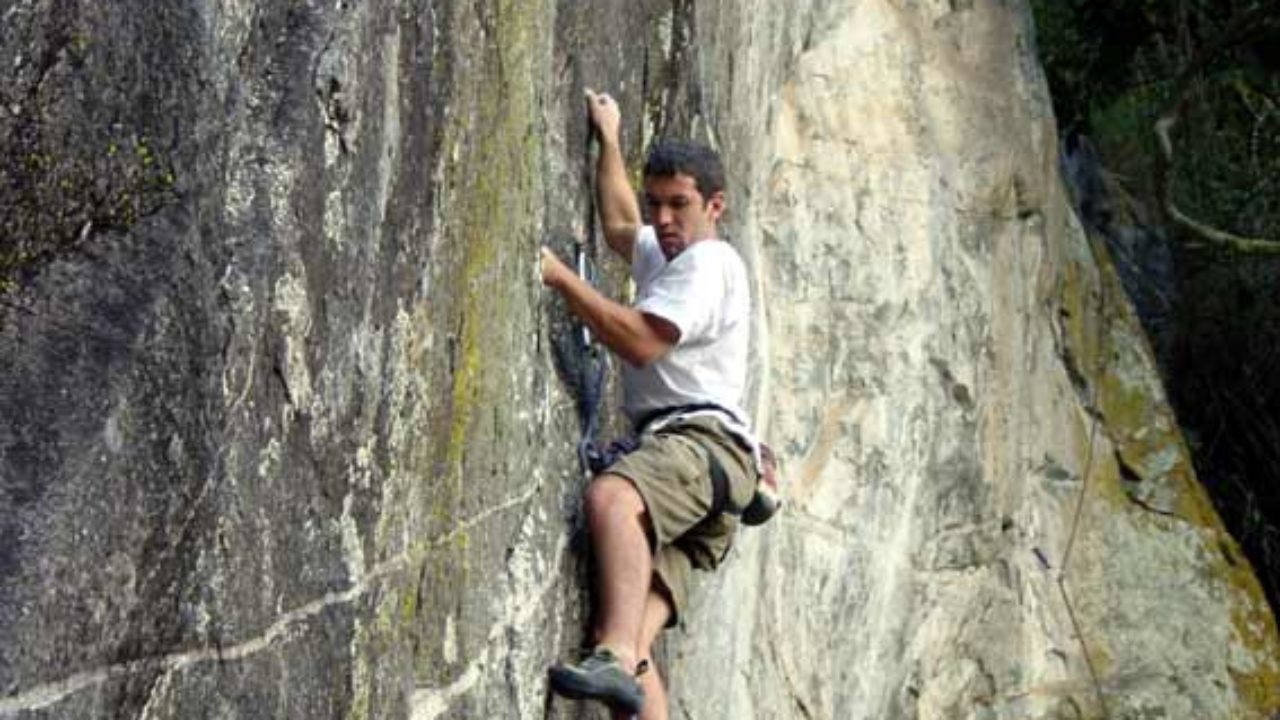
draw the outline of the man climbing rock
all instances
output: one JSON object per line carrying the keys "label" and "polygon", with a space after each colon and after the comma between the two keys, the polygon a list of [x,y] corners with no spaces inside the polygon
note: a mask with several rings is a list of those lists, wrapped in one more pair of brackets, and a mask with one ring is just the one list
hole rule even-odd
{"label": "man climbing rock", "polygon": [[749,276],[736,250],[718,238],[717,225],[726,206],[724,172],[716,152],[685,140],[657,143],[645,163],[643,192],[647,224],[642,224],[636,197],[629,185],[619,144],[620,110],[611,96],[586,90],[590,118],[600,144],[596,189],[604,236],[610,248],[628,261],[638,291],[631,307],[604,297],[547,249],[542,248],[542,281],[563,295],[571,309],[623,362],[624,410],[633,425],[639,445],[596,476],[585,492],[585,512],[597,563],[594,650],[579,664],[559,664],[549,671],[552,689],[566,697],[595,699],[611,705],[616,717],[668,718],[664,685],[651,664],[651,647],[660,630],[675,623],[686,602],[692,568],[713,571],[727,553],[742,511],[751,504],[757,488],[759,451],[740,407],[746,382],[750,317]]}

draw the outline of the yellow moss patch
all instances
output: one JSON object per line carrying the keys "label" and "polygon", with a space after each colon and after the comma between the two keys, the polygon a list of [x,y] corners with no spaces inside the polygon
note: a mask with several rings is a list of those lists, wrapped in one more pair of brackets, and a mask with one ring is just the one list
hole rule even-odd
{"label": "yellow moss patch", "polygon": [[[1224,527],[1205,488],[1197,481],[1186,444],[1159,387],[1152,381],[1158,374],[1140,327],[1116,275],[1107,264],[1106,251],[1096,247],[1106,315],[1096,319],[1103,333],[1089,332],[1077,268],[1071,265],[1062,289],[1064,305],[1071,311],[1067,342],[1076,350],[1080,370],[1090,375],[1097,390],[1096,402],[1108,435],[1126,465],[1139,470],[1158,469],[1141,481],[1158,483],[1174,497],[1174,507],[1166,508],[1182,520],[1203,529],[1200,534],[1210,561],[1207,568],[1212,580],[1229,595],[1231,619],[1239,646],[1250,657],[1248,666],[1230,670],[1242,707],[1262,718],[1280,710],[1280,638],[1274,618],[1250,565]],[[1114,462],[1095,456],[1095,493],[1118,508],[1133,508]],[[1105,674],[1105,649],[1094,641],[1088,644],[1100,674]]]}

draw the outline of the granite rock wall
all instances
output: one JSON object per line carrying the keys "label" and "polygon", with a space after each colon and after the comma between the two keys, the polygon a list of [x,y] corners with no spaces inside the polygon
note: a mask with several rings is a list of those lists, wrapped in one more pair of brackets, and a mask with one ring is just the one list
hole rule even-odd
{"label": "granite rock wall", "polygon": [[[623,103],[629,163],[659,134],[691,135],[720,147],[732,176],[727,235],[750,262],[759,310],[751,401],[760,430],[783,455],[790,507],[774,524],[743,533],[724,571],[707,581],[687,621],[663,643],[677,718],[1266,718],[1280,710],[1280,641],[1255,580],[1200,492],[1141,334],[1106,256],[1081,233],[1058,179],[1052,113],[1022,2],[514,2],[0,1],[0,273],[0,716],[20,718],[595,718],[594,709],[548,696],[544,667],[580,646],[589,620],[589,560],[581,527],[572,324],[536,279],[537,246],[592,239],[591,156],[580,88],[609,89]],[[623,268],[600,256],[602,286],[625,294]]]}

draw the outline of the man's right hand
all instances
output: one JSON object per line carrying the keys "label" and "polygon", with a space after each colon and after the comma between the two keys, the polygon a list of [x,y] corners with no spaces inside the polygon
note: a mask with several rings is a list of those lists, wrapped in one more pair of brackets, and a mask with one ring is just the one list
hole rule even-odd
{"label": "man's right hand", "polygon": [[596,129],[602,141],[614,141],[618,139],[620,123],[620,110],[616,101],[606,93],[596,93],[590,89],[584,89],[591,122]]}
{"label": "man's right hand", "polygon": [[549,287],[558,288],[563,285],[565,277],[575,275],[574,271],[562,262],[554,252],[545,246],[541,246],[540,271],[543,284]]}

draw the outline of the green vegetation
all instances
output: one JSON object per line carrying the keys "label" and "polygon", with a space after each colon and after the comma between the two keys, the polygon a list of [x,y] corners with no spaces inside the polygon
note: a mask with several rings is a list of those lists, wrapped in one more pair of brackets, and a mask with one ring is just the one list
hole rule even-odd
{"label": "green vegetation", "polygon": [[[1086,133],[1097,144],[1110,167],[1141,197],[1160,198],[1166,182],[1173,204],[1197,221],[1241,237],[1280,239],[1280,2],[1274,0],[1033,0],[1040,49],[1062,129]],[[1169,168],[1160,150],[1155,126],[1162,115],[1173,119]],[[1186,242],[1203,240],[1184,231]]]}
{"label": "green vegetation", "polygon": [[[1160,358],[1170,396],[1193,451],[1197,474],[1211,494],[1216,509],[1252,563],[1274,608],[1280,608],[1280,349],[1280,220],[1280,0],[1032,0],[1040,48],[1062,133],[1083,132],[1098,150],[1111,182],[1122,188],[1127,200],[1150,211],[1101,219],[1116,227],[1150,214],[1171,243],[1177,270],[1173,301],[1176,320],[1169,356]],[[1168,128],[1168,147],[1162,147],[1156,125],[1163,118]]]}

